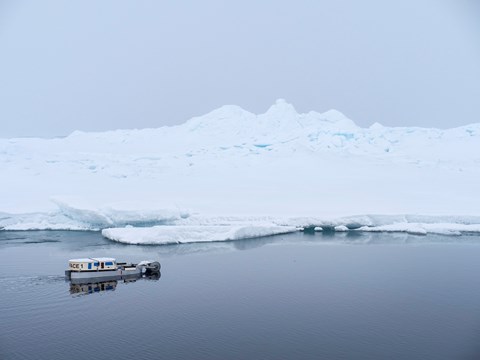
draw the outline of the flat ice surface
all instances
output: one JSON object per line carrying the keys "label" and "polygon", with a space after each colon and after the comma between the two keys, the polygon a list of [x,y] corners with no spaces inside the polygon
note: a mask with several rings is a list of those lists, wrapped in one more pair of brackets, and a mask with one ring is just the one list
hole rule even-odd
{"label": "flat ice surface", "polygon": [[[0,139],[0,229],[71,229],[75,230],[164,225],[177,226],[252,226],[268,223],[280,226],[317,227],[339,231],[367,226],[382,230],[411,231],[421,233],[433,230],[420,224],[444,223],[454,233],[475,230],[480,218],[480,123],[452,129],[390,128],[377,124],[362,129],[338,111],[332,110],[322,114],[314,112],[299,115],[291,104],[279,99],[266,113],[258,115],[250,113],[236,106],[225,106],[178,126],[138,130],[119,130],[100,133],[75,132],[66,138],[46,139],[28,138]],[[439,224],[434,232],[442,232]]]}

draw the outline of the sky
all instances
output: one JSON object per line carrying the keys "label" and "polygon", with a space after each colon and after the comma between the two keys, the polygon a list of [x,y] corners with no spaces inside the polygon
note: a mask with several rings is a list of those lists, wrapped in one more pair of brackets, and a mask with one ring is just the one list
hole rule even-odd
{"label": "sky", "polygon": [[107,0],[97,1],[41,0],[0,0],[0,137],[35,136],[45,137],[64,136],[75,130],[100,131],[122,128],[143,128],[177,124],[227,104],[233,104],[255,113],[263,113],[280,97],[295,105],[298,112],[339,110],[363,127],[378,122],[388,126],[413,126],[450,128],[480,121],[480,2],[476,0],[411,0],[393,1],[377,0],[217,1]]}

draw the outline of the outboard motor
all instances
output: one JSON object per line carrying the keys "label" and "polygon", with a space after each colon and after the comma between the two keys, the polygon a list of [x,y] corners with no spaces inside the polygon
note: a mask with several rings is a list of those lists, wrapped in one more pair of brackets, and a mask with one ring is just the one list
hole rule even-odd
{"label": "outboard motor", "polygon": [[155,261],[153,262],[151,262],[145,266],[145,274],[147,275],[156,274],[160,272],[160,270],[161,266],[159,262]]}
{"label": "outboard motor", "polygon": [[142,268],[142,273],[143,273],[148,276],[149,275],[156,274],[160,272],[160,270],[161,266],[159,262],[155,261],[142,261],[136,266]]}

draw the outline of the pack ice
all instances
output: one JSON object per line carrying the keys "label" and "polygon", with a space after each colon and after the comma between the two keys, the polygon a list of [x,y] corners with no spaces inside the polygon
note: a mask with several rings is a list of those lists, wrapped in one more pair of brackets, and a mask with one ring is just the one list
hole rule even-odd
{"label": "pack ice", "polygon": [[338,111],[297,113],[293,106],[279,99],[265,113],[257,115],[235,106],[225,106],[177,126],[148,129],[119,130],[99,133],[75,132],[64,138],[43,139],[37,138],[0,139],[0,229],[7,230],[51,229],[87,230],[104,229],[104,235],[118,241],[137,243],[164,243],[236,239],[288,232],[304,227],[342,231],[397,231],[417,234],[436,233],[459,234],[480,230],[480,123],[446,130],[411,127],[385,127],[377,123],[367,128],[361,128]]}

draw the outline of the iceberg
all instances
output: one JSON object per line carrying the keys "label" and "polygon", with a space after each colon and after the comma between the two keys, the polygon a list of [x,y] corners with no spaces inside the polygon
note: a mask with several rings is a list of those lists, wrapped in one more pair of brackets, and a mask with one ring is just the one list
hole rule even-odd
{"label": "iceberg", "polygon": [[[298,113],[292,105],[280,98],[264,114],[254,114],[234,105],[225,106],[176,126],[90,133],[77,131],[64,138],[45,139],[35,138],[0,139],[0,230],[50,229],[97,230],[114,228],[171,226],[176,227],[225,226],[232,229],[271,225],[327,231],[404,231],[417,234],[444,231],[452,235],[474,231],[480,222],[480,210],[476,199],[480,198],[480,123],[449,129],[406,127],[387,127],[377,123],[364,129],[338,111]],[[224,228],[218,238],[227,238]]]}

